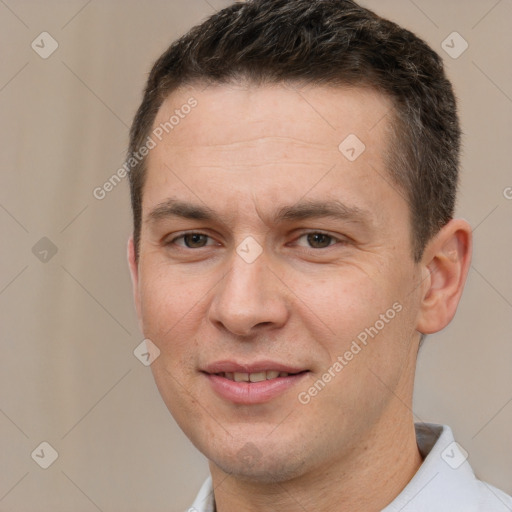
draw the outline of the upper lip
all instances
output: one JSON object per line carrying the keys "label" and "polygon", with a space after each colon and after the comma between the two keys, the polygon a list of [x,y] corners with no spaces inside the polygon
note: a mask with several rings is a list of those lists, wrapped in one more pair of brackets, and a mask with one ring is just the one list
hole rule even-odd
{"label": "upper lip", "polygon": [[213,362],[207,365],[202,368],[202,371],[210,374],[229,373],[254,373],[266,371],[274,371],[285,372],[291,374],[307,371],[306,368],[296,366],[296,367],[270,360],[253,362],[240,362],[227,360]]}

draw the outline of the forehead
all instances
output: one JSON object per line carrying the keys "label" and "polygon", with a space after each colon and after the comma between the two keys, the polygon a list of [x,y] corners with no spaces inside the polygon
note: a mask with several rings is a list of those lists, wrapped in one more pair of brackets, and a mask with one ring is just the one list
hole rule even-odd
{"label": "forehead", "polygon": [[275,208],[278,202],[291,203],[306,195],[319,198],[333,196],[357,207],[363,207],[382,197],[382,175],[386,174],[387,134],[392,111],[391,102],[383,95],[369,88],[327,87],[299,88],[289,84],[263,86],[229,84],[205,87],[197,86],[179,89],[170,95],[161,107],[154,122],[152,136],[157,146],[149,153],[143,203],[143,214],[171,195],[208,203],[218,202],[225,209],[227,197],[259,197]]}
{"label": "forehead", "polygon": [[[369,87],[299,86],[283,83],[260,86],[249,84],[227,84],[181,88],[172,93],[163,103],[156,116],[153,129],[163,126],[175,115],[174,124],[169,133],[164,130],[167,141],[175,146],[188,145],[193,140],[195,146],[208,145],[220,145],[230,142],[242,141],[247,133],[257,137],[279,136],[311,144],[330,145],[337,149],[340,139],[347,131],[359,135],[372,143],[379,138],[382,130],[377,130],[370,136],[378,124],[385,126],[384,117],[392,111],[391,101],[384,95]],[[191,103],[198,104],[191,110],[186,105]]]}

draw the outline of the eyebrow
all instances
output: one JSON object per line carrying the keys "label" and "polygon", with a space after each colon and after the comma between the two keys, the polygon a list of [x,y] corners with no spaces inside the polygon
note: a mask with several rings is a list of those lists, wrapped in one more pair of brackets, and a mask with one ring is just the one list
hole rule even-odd
{"label": "eyebrow", "polygon": [[[302,200],[293,205],[281,207],[271,217],[271,223],[278,223],[319,218],[331,218],[370,226],[372,225],[370,212],[355,206],[345,204],[337,200],[320,201],[316,200]],[[145,222],[154,223],[169,218],[175,217],[192,220],[215,221],[224,224],[216,212],[207,206],[189,203],[174,198],[170,198],[157,206],[149,212]]]}
{"label": "eyebrow", "polygon": [[286,206],[279,209],[274,216],[274,222],[290,221],[305,220],[313,218],[321,218],[325,217],[340,220],[369,224],[371,219],[369,212],[358,207],[347,205],[337,200],[319,201],[308,200],[306,201],[301,201],[291,206]]}
{"label": "eyebrow", "polygon": [[146,222],[156,222],[171,217],[177,217],[194,220],[214,220],[217,216],[211,208],[204,206],[196,205],[171,198],[162,203],[161,203],[151,210],[147,217]]}

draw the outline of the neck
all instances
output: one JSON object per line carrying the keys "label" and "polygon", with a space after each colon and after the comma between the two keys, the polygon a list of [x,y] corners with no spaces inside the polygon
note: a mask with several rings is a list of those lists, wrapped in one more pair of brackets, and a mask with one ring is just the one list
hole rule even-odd
{"label": "neck", "polygon": [[240,480],[235,476],[226,474],[214,464],[210,464],[214,487],[217,512],[269,512],[278,509],[282,512],[295,512],[299,510],[314,510],[318,512],[346,511],[357,512],[378,512],[390,503],[404,488],[420,467],[422,459],[417,446],[413,420],[411,413],[397,423],[400,413],[385,419],[362,440],[351,455],[340,460],[334,459],[320,467],[291,480],[269,484],[264,484]]}

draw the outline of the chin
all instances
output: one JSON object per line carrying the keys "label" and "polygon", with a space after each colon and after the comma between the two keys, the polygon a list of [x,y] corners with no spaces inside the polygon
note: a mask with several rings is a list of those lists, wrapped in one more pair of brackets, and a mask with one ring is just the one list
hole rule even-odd
{"label": "chin", "polygon": [[297,454],[290,456],[290,450],[278,450],[274,447],[259,448],[257,445],[251,442],[247,442],[237,453],[226,455],[226,452],[214,454],[210,453],[205,453],[211,463],[218,467],[225,473],[244,481],[250,481],[256,483],[268,484],[285,482],[300,476],[305,472],[305,462],[304,457]]}

